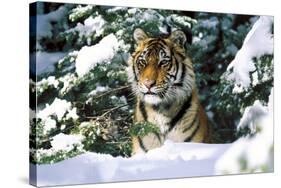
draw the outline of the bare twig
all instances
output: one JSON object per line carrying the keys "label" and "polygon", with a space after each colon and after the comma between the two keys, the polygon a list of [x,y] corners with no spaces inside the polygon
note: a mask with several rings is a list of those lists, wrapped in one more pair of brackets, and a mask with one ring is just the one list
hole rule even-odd
{"label": "bare twig", "polygon": [[99,116],[87,116],[86,118],[90,119],[94,119],[103,118],[103,117],[111,112],[112,112],[123,107],[128,106],[128,104],[122,104],[124,105],[120,105],[106,110],[106,112]]}
{"label": "bare twig", "polygon": [[98,99],[102,97],[110,94],[120,90],[126,89],[130,87],[130,85],[124,85],[126,86],[122,86],[117,88],[112,89],[97,96],[93,97],[94,100]]}
{"label": "bare twig", "polygon": [[109,113],[113,111],[123,107],[128,106],[128,104],[122,104],[124,105],[117,106],[107,110],[106,112],[101,115],[101,117],[103,117]]}

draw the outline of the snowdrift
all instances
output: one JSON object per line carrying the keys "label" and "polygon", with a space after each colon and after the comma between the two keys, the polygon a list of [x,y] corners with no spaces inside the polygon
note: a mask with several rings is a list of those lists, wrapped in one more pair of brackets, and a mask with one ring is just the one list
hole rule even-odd
{"label": "snowdrift", "polygon": [[156,179],[177,178],[215,175],[215,165],[217,161],[232,144],[212,144],[190,143],[174,143],[170,141],[166,141],[163,147],[152,150],[145,154],[136,155],[130,158],[116,157],[106,154],[101,154],[88,152],[79,156],[54,164],[46,165],[32,165],[31,168],[38,168],[33,172],[37,172],[37,186],[47,186],[73,184],[98,183],[103,182],[112,182],[134,180],[147,180]]}

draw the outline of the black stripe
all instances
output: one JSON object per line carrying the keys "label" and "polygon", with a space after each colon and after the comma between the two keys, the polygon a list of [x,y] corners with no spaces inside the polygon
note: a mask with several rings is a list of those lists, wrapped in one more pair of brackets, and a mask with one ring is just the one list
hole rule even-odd
{"label": "black stripe", "polygon": [[186,68],[185,70],[185,65],[183,64],[181,65],[183,66],[182,69],[181,82],[184,82],[185,74]]}
{"label": "black stripe", "polygon": [[161,138],[159,133],[154,131],[153,134],[155,134],[155,135],[161,144]]}
{"label": "black stripe", "polygon": [[163,50],[164,49],[166,48],[165,45],[164,45],[157,41],[152,41],[151,43],[147,44],[146,48],[147,46],[147,49],[151,48],[155,49],[155,47],[158,47]]}
{"label": "black stripe", "polygon": [[153,110],[158,111],[160,107],[160,105],[158,104],[153,104],[152,106]]}
{"label": "black stripe", "polygon": [[139,107],[141,112],[145,122],[146,120],[147,122],[147,113],[145,109],[144,102],[142,101],[139,102]]}
{"label": "black stripe", "polygon": [[192,120],[191,124],[182,131],[184,134],[186,132],[192,128],[194,123],[196,122],[197,118],[198,110],[197,110],[195,115],[194,116],[193,120]]}
{"label": "black stripe", "polygon": [[[165,50],[166,49],[160,49],[162,50],[158,50],[160,51],[160,55],[163,56],[162,59],[166,59],[165,58],[170,60],[170,58],[167,54]],[[161,53],[162,51],[162,55]]]}
{"label": "black stripe", "polygon": [[138,81],[135,69],[135,64],[133,64],[133,67],[132,67],[135,80],[138,82]]}
{"label": "black stripe", "polygon": [[182,106],[181,108],[174,118],[171,120],[169,130],[170,131],[174,128],[178,121],[184,116],[186,112],[191,106],[191,102],[192,96],[188,97],[188,98]]}
{"label": "black stripe", "polygon": [[175,62],[176,68],[175,79],[175,81],[178,73],[179,68],[179,64],[176,58],[174,57],[176,64]]}
{"label": "black stripe", "polygon": [[139,144],[143,151],[147,152],[148,151],[144,145],[144,144],[140,137],[137,137],[138,139]]}
{"label": "black stripe", "polygon": [[172,103],[164,102],[160,104],[156,104],[152,105],[153,110],[160,112],[161,111],[166,111],[170,109],[172,105]]}
{"label": "black stripe", "polygon": [[201,123],[198,123],[196,128],[189,137],[188,137],[183,141],[186,142],[190,142],[193,138],[199,129],[200,128],[199,124]]}
{"label": "black stripe", "polygon": [[174,83],[173,86],[182,87],[183,87],[183,83]]}
{"label": "black stripe", "polygon": [[166,49],[166,44],[164,44],[160,43],[164,41],[159,41],[155,44],[158,45],[162,48],[165,49]]}
{"label": "black stripe", "polygon": [[159,94],[160,98],[164,98],[165,94],[167,93],[168,89],[164,89],[160,94],[159,92],[160,96]]}
{"label": "black stripe", "polygon": [[178,55],[183,59],[185,59],[185,56],[181,53],[175,53]]}
{"label": "black stripe", "polygon": [[175,86],[182,87],[183,85],[183,83],[185,78],[186,68],[185,70],[185,66],[183,63],[182,67],[183,65],[181,77],[180,80],[180,82],[172,84]]}
{"label": "black stripe", "polygon": [[167,45],[166,41],[162,38],[159,38],[159,41],[163,43],[165,44],[163,45]]}
{"label": "black stripe", "polygon": [[169,73],[167,73],[167,75],[175,79],[176,79],[176,76]]}
{"label": "black stripe", "polygon": [[[159,47],[156,45],[160,44],[156,41],[152,41],[151,43],[147,44],[146,48],[149,50],[154,49],[156,48],[154,47]],[[161,47],[164,45],[159,45]],[[149,49],[150,48],[152,49]]]}
{"label": "black stripe", "polygon": [[167,71],[170,71],[172,67],[173,63],[172,63],[171,59],[168,61],[171,61],[167,64],[170,66],[167,67]]}

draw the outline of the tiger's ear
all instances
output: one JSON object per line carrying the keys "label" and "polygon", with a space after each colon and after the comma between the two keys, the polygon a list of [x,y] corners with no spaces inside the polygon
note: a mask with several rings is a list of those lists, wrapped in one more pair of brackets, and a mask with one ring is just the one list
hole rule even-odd
{"label": "tiger's ear", "polygon": [[138,45],[139,43],[149,37],[147,35],[142,29],[139,28],[136,28],[134,31],[133,37],[134,35],[134,40],[135,40]]}
{"label": "tiger's ear", "polygon": [[183,48],[185,44],[187,39],[186,40],[186,36],[184,32],[179,30],[175,30],[177,31],[173,31],[169,37],[170,40],[178,45]]}

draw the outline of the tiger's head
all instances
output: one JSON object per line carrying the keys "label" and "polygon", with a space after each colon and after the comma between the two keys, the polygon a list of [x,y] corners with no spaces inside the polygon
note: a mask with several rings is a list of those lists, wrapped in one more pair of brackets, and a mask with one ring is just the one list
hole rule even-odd
{"label": "tiger's head", "polygon": [[194,86],[195,78],[191,61],[186,55],[184,45],[186,41],[186,35],[181,31],[174,31],[167,37],[159,37],[151,38],[141,29],[137,28],[134,32],[134,38],[137,44],[137,46],[129,61],[130,68],[129,74],[132,84],[133,90],[140,99],[149,104],[158,104],[162,102],[169,103],[184,99],[188,96],[190,96]]}

